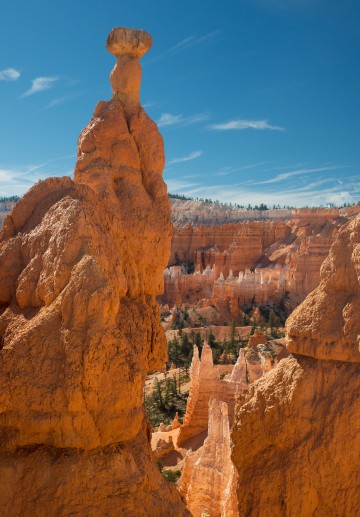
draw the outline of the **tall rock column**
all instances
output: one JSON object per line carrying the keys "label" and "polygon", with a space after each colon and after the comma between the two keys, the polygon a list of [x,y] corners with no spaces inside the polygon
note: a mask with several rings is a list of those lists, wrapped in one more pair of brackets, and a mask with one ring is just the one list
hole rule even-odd
{"label": "tall rock column", "polygon": [[114,95],[111,100],[97,105],[92,119],[80,136],[74,182],[69,178],[50,178],[35,185],[18,203],[5,221],[0,237],[0,495],[2,513],[8,516],[111,515],[158,516],[182,516],[188,513],[178,493],[164,480],[155,466],[149,443],[150,432],[142,407],[142,391],[147,371],[161,367],[166,359],[166,342],[155,297],[162,292],[163,272],[169,256],[171,235],[170,208],[165,185],[161,177],[164,161],[163,142],[155,123],[148,118],[139,102],[141,71],[139,59],[151,46],[151,37],[145,31],[117,28],[110,33],[107,44],[109,50],[117,56],[117,63],[111,77]]}
{"label": "tall rock column", "polygon": [[200,517],[204,515],[211,517],[238,517],[236,494],[236,470],[230,459],[230,434],[228,408],[227,404],[212,397],[209,402],[209,416],[208,435],[201,448],[193,452],[189,451],[185,457],[182,476],[180,480],[180,492],[185,496],[188,507],[194,517]]}

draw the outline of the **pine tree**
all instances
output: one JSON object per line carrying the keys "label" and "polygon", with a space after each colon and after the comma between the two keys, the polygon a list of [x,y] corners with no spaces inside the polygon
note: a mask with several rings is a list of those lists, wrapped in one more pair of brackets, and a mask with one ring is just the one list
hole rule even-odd
{"label": "pine tree", "polygon": [[210,347],[213,348],[215,345],[215,339],[211,329],[211,327],[209,327],[208,338],[208,342]]}
{"label": "pine tree", "polygon": [[250,335],[253,335],[256,329],[256,323],[257,322],[253,321],[250,332]]}
{"label": "pine tree", "polygon": [[233,319],[231,323],[230,338],[230,345],[232,348],[235,342],[235,331],[236,329],[235,322]]}
{"label": "pine tree", "polygon": [[269,326],[272,332],[274,325],[275,327],[276,321],[276,317],[275,313],[273,309],[271,309],[269,316]]}
{"label": "pine tree", "polygon": [[155,397],[154,397],[157,404],[159,408],[164,409],[164,404],[162,394],[162,390],[161,383],[157,377],[155,377],[155,389],[154,393]]}
{"label": "pine tree", "polygon": [[202,348],[202,341],[201,336],[199,332],[195,333],[195,339],[194,343],[198,348],[200,352]]}
{"label": "pine tree", "polygon": [[248,367],[247,361],[245,360],[246,376],[246,383],[249,384],[250,384],[251,380],[250,379],[250,373]]}

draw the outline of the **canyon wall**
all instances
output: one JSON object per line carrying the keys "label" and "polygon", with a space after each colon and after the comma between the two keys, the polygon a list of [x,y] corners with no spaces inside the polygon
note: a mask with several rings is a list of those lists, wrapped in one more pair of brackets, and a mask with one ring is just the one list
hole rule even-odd
{"label": "canyon wall", "polygon": [[170,306],[186,304],[195,304],[202,300],[204,304],[222,306],[222,310],[230,317],[237,318],[245,304],[279,304],[281,300],[286,302],[292,310],[320,283],[320,268],[340,228],[350,220],[360,207],[351,207],[347,209],[303,209],[291,211],[287,220],[257,220],[211,226],[188,224],[184,227],[175,222],[170,261],[164,275],[165,287],[161,302]]}
{"label": "canyon wall", "polygon": [[197,227],[203,225],[207,227],[216,226],[231,223],[237,223],[246,221],[263,220],[287,220],[299,218],[309,218],[313,221],[320,215],[321,219],[324,215],[331,218],[337,218],[339,215],[349,217],[359,214],[360,209],[358,205],[351,206],[340,208],[333,207],[325,208],[302,208],[298,209],[282,208],[264,210],[241,208],[235,205],[229,205],[214,201],[208,200],[190,199],[184,200],[171,197],[172,213],[172,220],[175,227],[186,227],[189,223]]}
{"label": "canyon wall", "polygon": [[357,516],[360,506],[360,353],[359,349],[360,267],[360,215],[346,227],[340,230],[327,258],[322,265],[320,284],[292,314],[287,323],[287,346],[292,355],[280,361],[276,367],[249,387],[248,393],[239,393],[232,432],[232,459],[238,471],[238,506],[240,515],[263,516]]}
{"label": "canyon wall", "polygon": [[106,47],[118,60],[111,74],[113,98],[96,106],[93,118],[81,134],[74,178],[52,178],[38,183],[20,200],[5,221],[0,237],[0,499],[3,514],[10,516],[109,515],[160,516],[189,515],[177,491],[164,480],[155,466],[149,443],[150,431],[142,406],[143,387],[147,371],[162,368],[167,355],[165,337],[161,326],[156,297],[162,292],[164,268],[168,260],[171,235],[170,206],[165,185],[161,177],[164,164],[163,142],[155,124],[142,109],[139,98],[141,71],[139,59],[151,46],[151,37],[144,31],[117,28],[110,33]]}

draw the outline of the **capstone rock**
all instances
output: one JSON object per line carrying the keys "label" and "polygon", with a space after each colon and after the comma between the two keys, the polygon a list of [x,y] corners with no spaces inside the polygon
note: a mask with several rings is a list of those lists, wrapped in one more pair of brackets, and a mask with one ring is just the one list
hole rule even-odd
{"label": "capstone rock", "polygon": [[155,466],[149,443],[150,433],[142,405],[143,387],[147,371],[162,367],[167,356],[165,339],[155,298],[163,290],[163,270],[168,260],[171,236],[170,206],[165,185],[161,176],[164,163],[163,139],[141,106],[139,95],[141,76],[140,56],[151,47],[151,37],[143,31],[118,28],[109,33],[108,48],[118,59],[111,76],[113,98],[96,106],[93,117],[80,136],[74,178],[50,178],[35,185],[17,204],[5,221],[0,236],[0,479],[0,498],[3,514],[9,516],[110,515],[158,516],[189,515],[177,491],[164,480]]}

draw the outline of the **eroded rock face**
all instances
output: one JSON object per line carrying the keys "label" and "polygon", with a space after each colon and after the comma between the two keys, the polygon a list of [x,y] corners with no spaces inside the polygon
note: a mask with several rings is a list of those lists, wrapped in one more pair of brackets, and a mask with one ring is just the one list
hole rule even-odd
{"label": "eroded rock face", "polygon": [[[165,272],[165,289],[160,301],[169,305],[195,304],[200,301],[215,306],[229,320],[239,318],[244,305],[255,302],[259,304],[278,303],[285,297],[290,308],[296,307],[319,284],[321,264],[327,256],[339,229],[351,219],[359,208],[353,206],[354,210],[345,211],[337,209],[325,210],[326,209],[288,211],[287,220],[258,220],[224,224],[216,224],[212,221],[213,226],[190,224],[183,226],[175,220],[170,262]],[[242,211],[244,219],[247,211]]]}
{"label": "eroded rock face", "polygon": [[100,102],[95,109],[94,116],[80,136],[74,183],[68,178],[51,178],[35,185],[19,202],[5,221],[0,242],[0,410],[0,499],[6,515],[60,515],[74,513],[88,515],[187,515],[186,510],[176,491],[167,485],[153,465],[142,405],[142,391],[147,370],[161,368],[166,357],[166,341],[161,326],[155,296],[162,292],[164,268],[168,259],[171,235],[170,208],[165,185],[161,177],[164,162],[163,141],[154,122],[149,119],[140,105],[139,96],[141,73],[139,58],[151,45],[151,37],[143,31],[115,28],[108,38],[108,48],[118,58],[111,79],[114,95],[110,102]]}
{"label": "eroded rock face", "polygon": [[226,382],[220,379],[219,375],[214,366],[213,361],[212,350],[206,341],[202,349],[201,361],[197,346],[194,346],[194,354],[190,370],[191,384],[188,397],[186,411],[180,431],[178,436],[177,443],[181,444],[185,442],[190,438],[208,429],[209,407],[209,402],[212,397],[227,403],[229,406],[229,411],[231,415],[233,414],[235,394],[238,386],[236,382]]}
{"label": "eroded rock face", "polygon": [[287,324],[288,338],[288,347],[291,352],[317,358],[353,362],[360,362],[360,320],[358,316],[360,311],[360,219],[356,218],[340,233],[321,269],[321,282],[318,288],[311,293],[302,305],[290,317]]}
{"label": "eroded rock face", "polygon": [[211,517],[238,517],[236,493],[235,489],[237,474],[230,457],[230,434],[228,408],[227,404],[212,397],[209,402],[209,418],[208,435],[200,449],[193,453],[189,451],[184,460],[184,464],[180,487],[180,491],[186,499],[188,507],[194,517],[200,517],[205,514]]}
{"label": "eroded rock face", "polygon": [[[181,431],[184,437],[190,435],[203,420],[207,410],[208,419],[207,436],[202,446],[193,452],[191,448],[191,442],[197,447],[196,440],[189,440],[186,446],[190,446],[184,458],[179,487],[180,492],[185,498],[187,506],[194,517],[202,517],[206,515],[213,517],[239,517],[236,488],[237,484],[237,472],[231,460],[231,453],[230,430],[232,424],[235,392],[246,391],[253,382],[275,366],[280,358],[289,355],[282,343],[273,341],[266,345],[259,345],[256,352],[251,348],[241,349],[237,361],[230,374],[222,381],[218,380],[217,396],[223,399],[213,397],[207,398],[209,391],[214,395],[216,383],[207,384],[205,379],[210,377],[210,367],[211,363],[205,354],[205,368],[209,373],[205,376],[198,373],[201,367],[196,348],[192,368],[192,380],[186,414],[184,418],[184,427],[180,429],[179,437],[181,442]],[[206,409],[204,401],[209,401]]]}
{"label": "eroded rock face", "polygon": [[294,355],[282,360],[266,375],[250,386],[248,393],[239,394],[232,434],[232,459],[239,473],[238,494],[240,515],[283,516],[306,516],[316,515],[339,516],[356,514],[360,505],[359,481],[360,441],[360,373],[358,341],[358,320],[355,316],[359,302],[360,228],[360,216],[341,230],[322,268],[320,285],[290,317],[287,324],[288,346]]}

